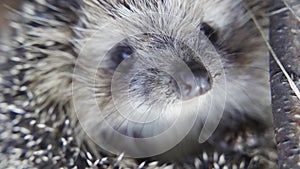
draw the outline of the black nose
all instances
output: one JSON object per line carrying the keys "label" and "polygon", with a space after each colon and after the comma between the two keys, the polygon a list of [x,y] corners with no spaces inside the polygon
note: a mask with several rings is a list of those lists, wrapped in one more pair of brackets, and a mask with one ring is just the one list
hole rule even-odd
{"label": "black nose", "polygon": [[181,96],[182,99],[187,100],[204,94],[210,90],[212,85],[211,75],[210,74],[204,66],[200,63],[194,62],[189,62],[191,63],[187,63],[187,64],[190,69],[192,73],[181,72],[177,72],[179,73],[179,78],[176,82],[180,91],[179,92]]}

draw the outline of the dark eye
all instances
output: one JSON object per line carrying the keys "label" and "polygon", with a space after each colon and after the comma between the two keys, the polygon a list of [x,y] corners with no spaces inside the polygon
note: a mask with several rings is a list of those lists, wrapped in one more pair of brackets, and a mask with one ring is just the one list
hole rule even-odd
{"label": "dark eye", "polygon": [[116,46],[116,47],[112,49],[110,54],[112,58],[112,59],[116,64],[120,64],[123,60],[131,58],[133,53],[134,52],[132,47],[126,46]]}
{"label": "dark eye", "polygon": [[206,23],[202,23],[200,27],[200,30],[203,31],[204,34],[208,37],[210,41],[214,44],[217,42],[218,38],[217,32],[212,27]]}

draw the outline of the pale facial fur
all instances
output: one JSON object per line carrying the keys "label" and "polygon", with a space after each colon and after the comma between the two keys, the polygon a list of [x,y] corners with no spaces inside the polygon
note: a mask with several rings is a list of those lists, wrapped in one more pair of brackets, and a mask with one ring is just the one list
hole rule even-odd
{"label": "pale facial fur", "polygon": [[[80,21],[80,26],[73,28],[77,36],[73,41],[79,54],[74,73],[73,90],[73,98],[74,110],[83,128],[92,139],[103,148],[114,153],[121,153],[125,151],[126,155],[137,157],[153,156],[168,150],[177,144],[187,135],[188,140],[195,142],[207,140],[219,124],[219,128],[233,128],[248,121],[254,121],[258,124],[270,126],[270,99],[268,77],[268,53],[265,46],[241,1],[231,0],[200,0],[196,1],[188,0],[165,0],[163,1],[145,1],[133,2],[129,1],[125,4],[111,2],[112,6],[108,2],[84,1],[85,12]],[[188,63],[202,63],[211,78],[211,89],[200,95],[188,95],[188,99],[180,99],[180,94],[184,95],[185,90],[180,91],[173,81],[182,80],[181,72],[187,77],[195,75],[189,69]],[[118,46],[126,46],[131,50],[129,53],[125,51],[126,58],[119,63],[113,59]],[[154,137],[162,133],[162,137],[154,141],[137,139]],[[213,32],[201,29],[204,24],[209,25]],[[124,141],[124,136],[130,137]],[[214,40],[212,35],[217,36]]]}

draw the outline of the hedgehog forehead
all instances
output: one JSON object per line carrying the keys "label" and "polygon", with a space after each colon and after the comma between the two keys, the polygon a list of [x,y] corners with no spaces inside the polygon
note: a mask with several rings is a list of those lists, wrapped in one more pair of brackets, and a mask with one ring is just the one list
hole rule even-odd
{"label": "hedgehog forehead", "polygon": [[191,45],[191,43],[186,43],[178,39],[171,37],[161,35],[151,34],[145,34],[141,35],[129,38],[124,42],[120,44],[128,45],[133,48],[135,52],[134,53],[141,61],[147,63],[145,64],[153,63],[156,65],[160,65],[157,63],[163,63],[167,61],[169,64],[171,61],[175,62],[179,60],[183,61],[196,60],[200,57],[201,53],[202,45],[197,41],[193,41]]}
{"label": "hedgehog forehead", "polygon": [[[97,63],[103,58],[107,58],[107,54],[114,46],[127,39],[127,43],[137,50],[136,54],[143,59],[144,63],[154,63],[154,57],[156,62],[167,58],[170,60],[180,57],[186,61],[185,57],[189,55],[189,52],[184,51],[179,44],[183,44],[193,51],[197,53],[197,57],[204,56],[204,51],[208,51],[203,42],[208,42],[206,37],[201,32],[199,26],[203,18],[203,7],[207,2],[202,0],[196,1],[185,0],[185,1],[180,0],[148,1],[142,0],[140,1],[121,1],[125,3],[110,1],[84,1],[86,5],[85,17],[82,18],[82,22],[87,22],[86,26],[88,30],[92,30],[97,32],[80,37],[89,40],[81,44],[81,54]],[[156,35],[150,36],[138,37],[147,34]],[[90,5],[87,3],[99,3],[96,5]],[[78,34],[86,33],[83,31]],[[189,57],[195,57],[191,55]],[[156,36],[159,38],[154,38]]]}
{"label": "hedgehog forehead", "polygon": [[123,44],[128,45],[132,47],[136,50],[145,51],[158,50],[167,49],[173,49],[176,44],[176,41],[171,37],[166,36],[162,35],[155,34],[151,34],[145,33],[147,34],[143,34],[130,37],[123,42]]}
{"label": "hedgehog forehead", "polygon": [[197,2],[187,0],[185,1],[178,0],[150,1],[142,0],[137,2],[128,0],[130,1],[115,2],[113,1],[108,2],[104,1],[95,5],[91,5],[87,4],[86,10],[88,13],[86,17],[89,21],[89,26],[96,28],[102,27],[106,25],[109,27],[113,27],[112,24],[126,33],[130,33],[133,34],[139,32],[147,33],[152,32],[166,34],[177,38],[190,36],[188,35],[197,29],[203,18],[203,9],[202,11],[203,1],[201,6],[199,1],[195,1]]}

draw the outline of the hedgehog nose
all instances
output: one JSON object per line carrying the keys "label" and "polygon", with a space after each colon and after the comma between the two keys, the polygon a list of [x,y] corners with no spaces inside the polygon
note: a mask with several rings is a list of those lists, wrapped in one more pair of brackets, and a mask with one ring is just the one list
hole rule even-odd
{"label": "hedgehog nose", "polygon": [[204,94],[210,90],[212,85],[211,77],[209,73],[202,64],[193,62],[187,64],[190,69],[192,73],[193,74],[189,73],[187,74],[183,72],[179,74],[180,81],[177,84],[179,88],[181,97],[184,100],[192,99],[193,98]]}

